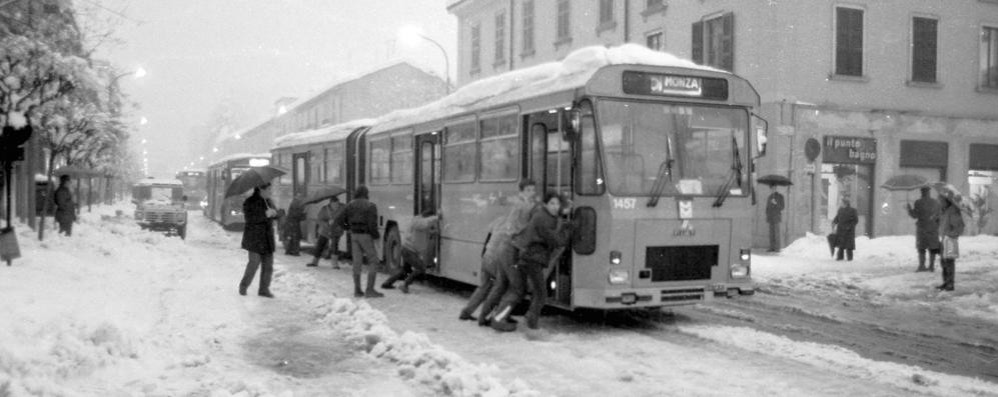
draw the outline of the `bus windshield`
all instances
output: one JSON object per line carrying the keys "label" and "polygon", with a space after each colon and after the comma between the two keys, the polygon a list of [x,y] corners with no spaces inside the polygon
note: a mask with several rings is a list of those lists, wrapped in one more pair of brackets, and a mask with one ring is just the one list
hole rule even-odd
{"label": "bus windshield", "polygon": [[687,104],[682,105],[610,100],[598,101],[597,113],[605,158],[606,180],[610,193],[619,196],[656,196],[661,195],[718,196],[726,189],[730,195],[743,195],[748,189],[744,186],[748,170],[742,168],[747,162],[745,143],[748,127],[748,112],[744,109],[715,107]]}

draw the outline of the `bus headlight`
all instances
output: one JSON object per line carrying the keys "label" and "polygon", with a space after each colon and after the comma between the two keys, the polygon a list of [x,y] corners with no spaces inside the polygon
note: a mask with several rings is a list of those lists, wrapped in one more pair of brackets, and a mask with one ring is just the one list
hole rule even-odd
{"label": "bus headlight", "polygon": [[237,216],[241,215],[241,212],[237,210],[230,210],[230,215],[233,216]]}
{"label": "bus headlight", "polygon": [[744,278],[749,276],[749,266],[744,264],[732,264],[730,272],[732,278]]}
{"label": "bus headlight", "polygon": [[751,250],[749,249],[744,248],[740,249],[740,260],[743,262],[747,262],[751,260]]}
{"label": "bus headlight", "polygon": [[625,270],[611,270],[608,275],[608,280],[610,284],[625,284],[629,282],[629,271]]}
{"label": "bus headlight", "polygon": [[202,209],[206,208],[208,204],[207,200],[201,200],[199,204]]}
{"label": "bus headlight", "polygon": [[609,256],[609,260],[611,265],[618,265],[621,263],[621,259],[622,255],[620,251],[615,250],[610,252]]}

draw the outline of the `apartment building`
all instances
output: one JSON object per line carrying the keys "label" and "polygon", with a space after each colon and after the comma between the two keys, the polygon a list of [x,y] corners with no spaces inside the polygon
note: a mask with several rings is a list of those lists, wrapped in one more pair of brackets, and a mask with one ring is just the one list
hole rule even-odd
{"label": "apartment building", "polygon": [[[998,207],[998,16],[998,0],[939,1],[935,0],[685,0],[454,0],[447,7],[458,19],[458,84],[463,84],[514,69],[560,59],[573,50],[584,46],[638,43],[747,77],[762,95],[762,115],[770,122],[768,154],[757,161],[756,176],[774,173],[790,177],[795,184],[784,191],[789,204],[784,215],[784,242],[811,232],[822,234],[831,231],[831,220],[843,199],[850,199],[862,217],[856,233],[872,236],[914,233],[914,224],[903,207],[917,198],[918,192],[892,192],[879,186],[897,174],[918,174],[932,181],[945,181],[958,187],[978,208],[968,219],[969,233],[998,233],[998,218],[986,209]],[[756,246],[766,246],[764,206],[759,206]],[[764,186],[758,193],[764,198],[769,188]]]}

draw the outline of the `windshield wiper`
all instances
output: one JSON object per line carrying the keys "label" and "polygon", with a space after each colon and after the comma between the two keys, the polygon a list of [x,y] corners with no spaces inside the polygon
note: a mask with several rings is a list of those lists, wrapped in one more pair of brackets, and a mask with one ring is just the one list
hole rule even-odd
{"label": "windshield wiper", "polygon": [[734,132],[732,132],[732,171],[727,181],[722,185],[721,189],[718,193],[718,197],[712,205],[712,207],[721,207],[729,194],[730,194],[730,189],[733,182],[740,188],[742,187],[742,171],[743,169],[739,150]]}
{"label": "windshield wiper", "polygon": [[666,153],[667,157],[660,165],[656,175],[655,183],[652,188],[651,196],[646,205],[648,207],[656,207],[660,197],[666,186],[666,182],[665,177],[668,176],[668,179],[671,183],[672,179],[673,151],[672,150],[671,138],[667,138],[666,143]]}

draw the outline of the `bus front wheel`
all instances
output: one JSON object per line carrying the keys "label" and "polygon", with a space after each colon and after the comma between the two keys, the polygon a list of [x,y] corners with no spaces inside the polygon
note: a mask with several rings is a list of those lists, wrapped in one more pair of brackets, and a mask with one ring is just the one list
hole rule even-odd
{"label": "bus front wheel", "polygon": [[384,259],[385,271],[391,273],[395,272],[402,267],[402,252],[400,235],[397,228],[393,226],[386,233],[384,245]]}

